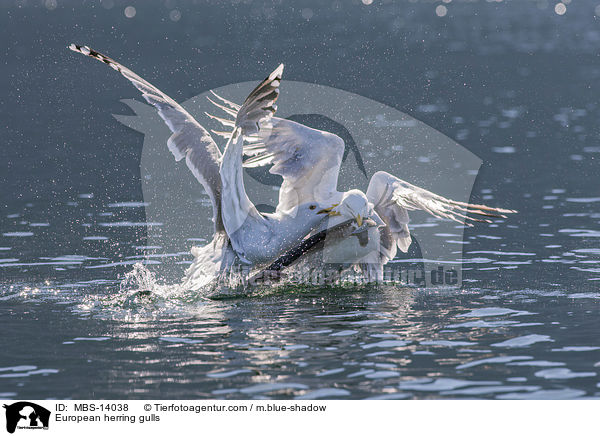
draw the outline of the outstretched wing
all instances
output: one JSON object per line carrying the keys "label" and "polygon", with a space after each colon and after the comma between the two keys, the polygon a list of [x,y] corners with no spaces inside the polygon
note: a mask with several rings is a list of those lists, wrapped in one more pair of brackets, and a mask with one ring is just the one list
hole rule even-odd
{"label": "outstretched wing", "polygon": [[231,128],[231,130],[225,132],[213,131],[214,133],[227,139],[231,137],[234,130],[238,128],[242,130],[242,135],[246,138],[256,134],[262,127],[267,127],[269,122],[277,109],[275,103],[279,95],[279,86],[281,81],[284,65],[280,64],[276,69],[255,88],[252,91],[246,98],[243,104],[239,105],[221,97],[212,91],[212,93],[223,105],[209,98],[208,99],[211,103],[222,110],[228,115],[235,119],[227,119],[215,116],[208,113],[206,115],[218,121],[226,128]]}
{"label": "outstretched wing", "polygon": [[[288,211],[300,204],[311,201],[320,201],[330,198],[337,189],[338,176],[345,148],[344,141],[338,136],[329,132],[314,129],[293,121],[272,116],[277,106],[273,104],[278,97],[282,66],[280,66],[251,93],[242,106],[236,104],[213,93],[222,104],[210,101],[236,120],[225,119],[208,114],[228,128],[242,127],[245,144],[243,152],[247,158],[243,164],[245,168],[272,165],[269,171],[282,176],[284,180],[280,189],[278,211]],[[233,132],[214,132],[228,139]]]}
{"label": "outstretched wing", "polygon": [[219,162],[221,154],[209,132],[205,129],[178,103],[151,84],[127,68],[110,58],[88,47],[71,44],[70,49],[103,62],[122,74],[127,79],[141,92],[146,101],[154,106],[173,134],[168,138],[167,146],[178,162],[185,157],[187,165],[197,180],[203,185],[211,200],[213,208],[213,219],[216,231],[223,230],[221,215],[221,181],[219,173]]}
{"label": "outstretched wing", "polygon": [[408,249],[411,241],[408,226],[408,210],[423,210],[436,217],[448,219],[473,227],[472,222],[492,222],[488,219],[472,217],[467,214],[474,214],[481,217],[500,217],[505,218],[504,214],[517,212],[513,210],[494,208],[483,205],[477,205],[454,201],[413,185],[386,172],[379,171],[371,178],[367,192],[367,197],[375,206],[375,210],[382,218],[386,225],[382,230],[382,245],[395,253],[394,243],[405,253]]}
{"label": "outstretched wing", "polygon": [[321,202],[332,197],[333,193],[337,192],[337,182],[344,151],[344,141],[337,135],[308,127],[294,121],[273,117],[270,128],[263,128],[255,136],[257,141],[248,145],[244,148],[244,153],[250,156],[243,164],[247,167],[253,167],[271,164],[270,172],[282,176],[284,180],[280,189],[278,210],[286,211],[299,204],[311,201]]}

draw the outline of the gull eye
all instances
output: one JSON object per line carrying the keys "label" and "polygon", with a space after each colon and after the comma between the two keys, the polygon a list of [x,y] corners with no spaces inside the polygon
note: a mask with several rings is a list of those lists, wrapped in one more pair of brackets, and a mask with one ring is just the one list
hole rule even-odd
{"label": "gull eye", "polygon": [[316,209],[316,205],[313,205],[309,206],[309,209],[312,210]]}

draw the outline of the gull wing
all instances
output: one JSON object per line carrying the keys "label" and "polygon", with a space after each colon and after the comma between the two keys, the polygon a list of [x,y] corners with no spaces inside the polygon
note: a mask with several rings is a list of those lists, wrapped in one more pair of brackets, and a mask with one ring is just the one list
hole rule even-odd
{"label": "gull wing", "polygon": [[188,167],[207,192],[211,200],[213,208],[213,219],[215,226],[215,231],[223,230],[221,215],[221,181],[219,173],[219,164],[221,153],[208,131],[199,124],[185,109],[170,97],[126,67],[106,56],[88,47],[71,44],[70,49],[103,62],[122,74],[127,79],[141,92],[146,101],[154,106],[173,134],[168,139],[167,145],[177,161],[185,158]]}
{"label": "gull wing", "polygon": [[329,132],[314,129],[293,121],[272,116],[276,110],[275,102],[278,96],[283,65],[280,65],[275,71],[253,90],[241,106],[213,93],[220,103],[209,99],[214,105],[236,120],[222,118],[206,114],[233,131],[214,133],[229,139],[235,129],[240,128],[245,142],[243,153],[247,158],[242,165],[247,168],[271,165],[270,172],[282,176],[284,180],[280,190],[278,211],[286,212],[300,204],[312,201],[320,202],[333,196],[337,191],[337,181],[345,147],[344,141],[338,136]]}
{"label": "gull wing", "polygon": [[225,132],[213,131],[214,133],[227,139],[230,139],[236,129],[241,129],[242,135],[246,138],[256,134],[263,126],[267,126],[277,109],[275,103],[279,95],[279,86],[281,81],[284,65],[280,64],[275,70],[256,87],[249,94],[241,106],[224,98],[211,91],[215,98],[222,103],[219,103],[210,98],[207,99],[214,105],[223,111],[233,119],[222,118],[208,113],[206,115],[218,121],[226,128],[231,128],[231,130]]}
{"label": "gull wing", "polygon": [[254,136],[258,140],[244,147],[244,153],[251,156],[243,163],[247,167],[253,167],[267,165],[272,165],[269,172],[283,176],[283,182],[280,190],[278,210],[286,211],[300,204],[311,201],[322,202],[332,197],[337,191],[338,177],[345,147],[344,142],[339,136],[331,133],[311,128],[290,120],[273,117],[268,128],[263,128]]}
{"label": "gull wing", "polygon": [[387,226],[382,228],[382,248],[386,248],[395,255],[395,244],[405,253],[411,242],[410,233],[408,227],[408,210],[422,210],[438,218],[449,219],[464,224],[469,227],[473,226],[472,222],[492,222],[488,219],[471,217],[467,214],[474,214],[481,217],[498,217],[505,218],[505,213],[513,213],[517,211],[454,201],[420,188],[383,171],[379,171],[371,178],[367,192],[367,197],[375,206],[375,210],[382,218]]}

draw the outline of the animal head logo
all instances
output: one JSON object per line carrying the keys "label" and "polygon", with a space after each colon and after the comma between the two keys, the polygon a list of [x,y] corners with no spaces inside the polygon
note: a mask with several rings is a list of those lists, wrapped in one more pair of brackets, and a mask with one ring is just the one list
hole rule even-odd
{"label": "animal head logo", "polygon": [[[349,92],[321,85],[286,80],[282,82],[277,116],[336,134],[344,140],[345,148],[338,179],[338,190],[343,191],[355,188],[365,192],[372,176],[379,171],[386,171],[414,184],[453,200],[468,203],[477,174],[482,162],[478,157],[448,137],[422,122],[389,106]],[[115,115],[116,120],[145,135],[140,166],[147,222],[148,244],[174,253],[188,251],[192,245],[204,245],[212,236],[212,211],[210,201],[186,167],[175,162],[166,145],[170,132],[153,107],[136,100],[123,100],[136,115]],[[445,277],[450,270],[453,275],[453,285],[461,285],[461,264],[456,242],[462,240],[464,228],[453,221],[432,220],[425,213],[415,212],[411,217],[412,244],[406,259],[421,259],[420,269],[432,272],[423,285],[438,285],[433,276]],[[281,176],[270,174],[267,168],[246,168],[243,182],[248,196],[261,212],[272,212],[278,201]],[[204,113],[214,113],[214,107],[207,97],[215,98],[207,91],[182,103],[183,107],[203,125],[209,129],[222,130],[222,126]],[[219,95],[234,102],[242,102],[255,85],[255,81],[228,85],[214,90]],[[157,268],[164,277],[180,278],[182,266],[165,259]],[[333,254],[323,262],[334,264],[339,261]],[[214,137],[221,149],[225,144],[222,138]],[[453,244],[446,240],[451,233]]]}
{"label": "animal head logo", "polygon": [[46,429],[49,427],[49,423],[51,412],[45,408],[34,403],[23,401],[8,405],[4,405],[6,417],[6,428],[9,433],[14,433],[17,428],[34,429]]}

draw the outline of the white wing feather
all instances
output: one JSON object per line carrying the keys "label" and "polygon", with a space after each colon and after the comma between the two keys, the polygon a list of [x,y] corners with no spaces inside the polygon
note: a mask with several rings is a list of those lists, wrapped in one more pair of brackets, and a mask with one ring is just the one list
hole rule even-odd
{"label": "white wing feather", "polygon": [[273,117],[270,122],[270,128],[263,128],[257,133],[258,141],[245,146],[244,154],[252,156],[243,163],[248,167],[272,164],[269,172],[283,176],[284,180],[280,190],[278,210],[286,211],[297,205],[310,201],[320,202],[333,197],[337,190],[338,177],[344,151],[344,141],[338,136],[331,133],[311,128],[290,120]]}
{"label": "white wing feather", "polygon": [[203,186],[211,199],[213,210],[213,219],[216,231],[223,230],[221,215],[221,181],[219,173],[219,161],[221,157],[221,153],[208,131],[201,126],[185,109],[170,97],[123,65],[104,55],[86,46],[71,44],[70,49],[103,62],[122,74],[127,79],[141,92],[146,101],[154,106],[173,134],[168,140],[167,145],[177,161],[185,158],[188,167],[196,178]]}
{"label": "white wing feather", "polygon": [[371,178],[367,192],[367,197],[375,206],[375,210],[383,219],[392,239],[403,252],[407,251],[411,241],[408,226],[409,221],[408,210],[423,210],[436,217],[448,219],[471,226],[473,221],[478,222],[492,222],[488,219],[472,217],[466,214],[474,214],[484,217],[500,217],[505,218],[505,213],[514,213],[515,211],[506,209],[494,208],[483,205],[470,204],[451,200],[411,184],[386,172],[379,171]]}
{"label": "white wing feather", "polygon": [[[276,109],[275,102],[278,98],[283,66],[281,65],[249,94],[243,105],[238,105],[212,92],[221,103],[208,99],[236,121],[207,114],[212,118],[218,121],[226,128],[241,129],[244,140],[243,154],[248,157],[243,163],[245,168],[272,165],[269,171],[282,176],[284,180],[281,186],[277,211],[286,212],[303,203],[334,198],[337,191],[337,182],[345,146],[344,141],[338,136],[329,132],[314,129],[290,120],[274,117]],[[230,138],[233,132],[213,132],[220,136]]]}

